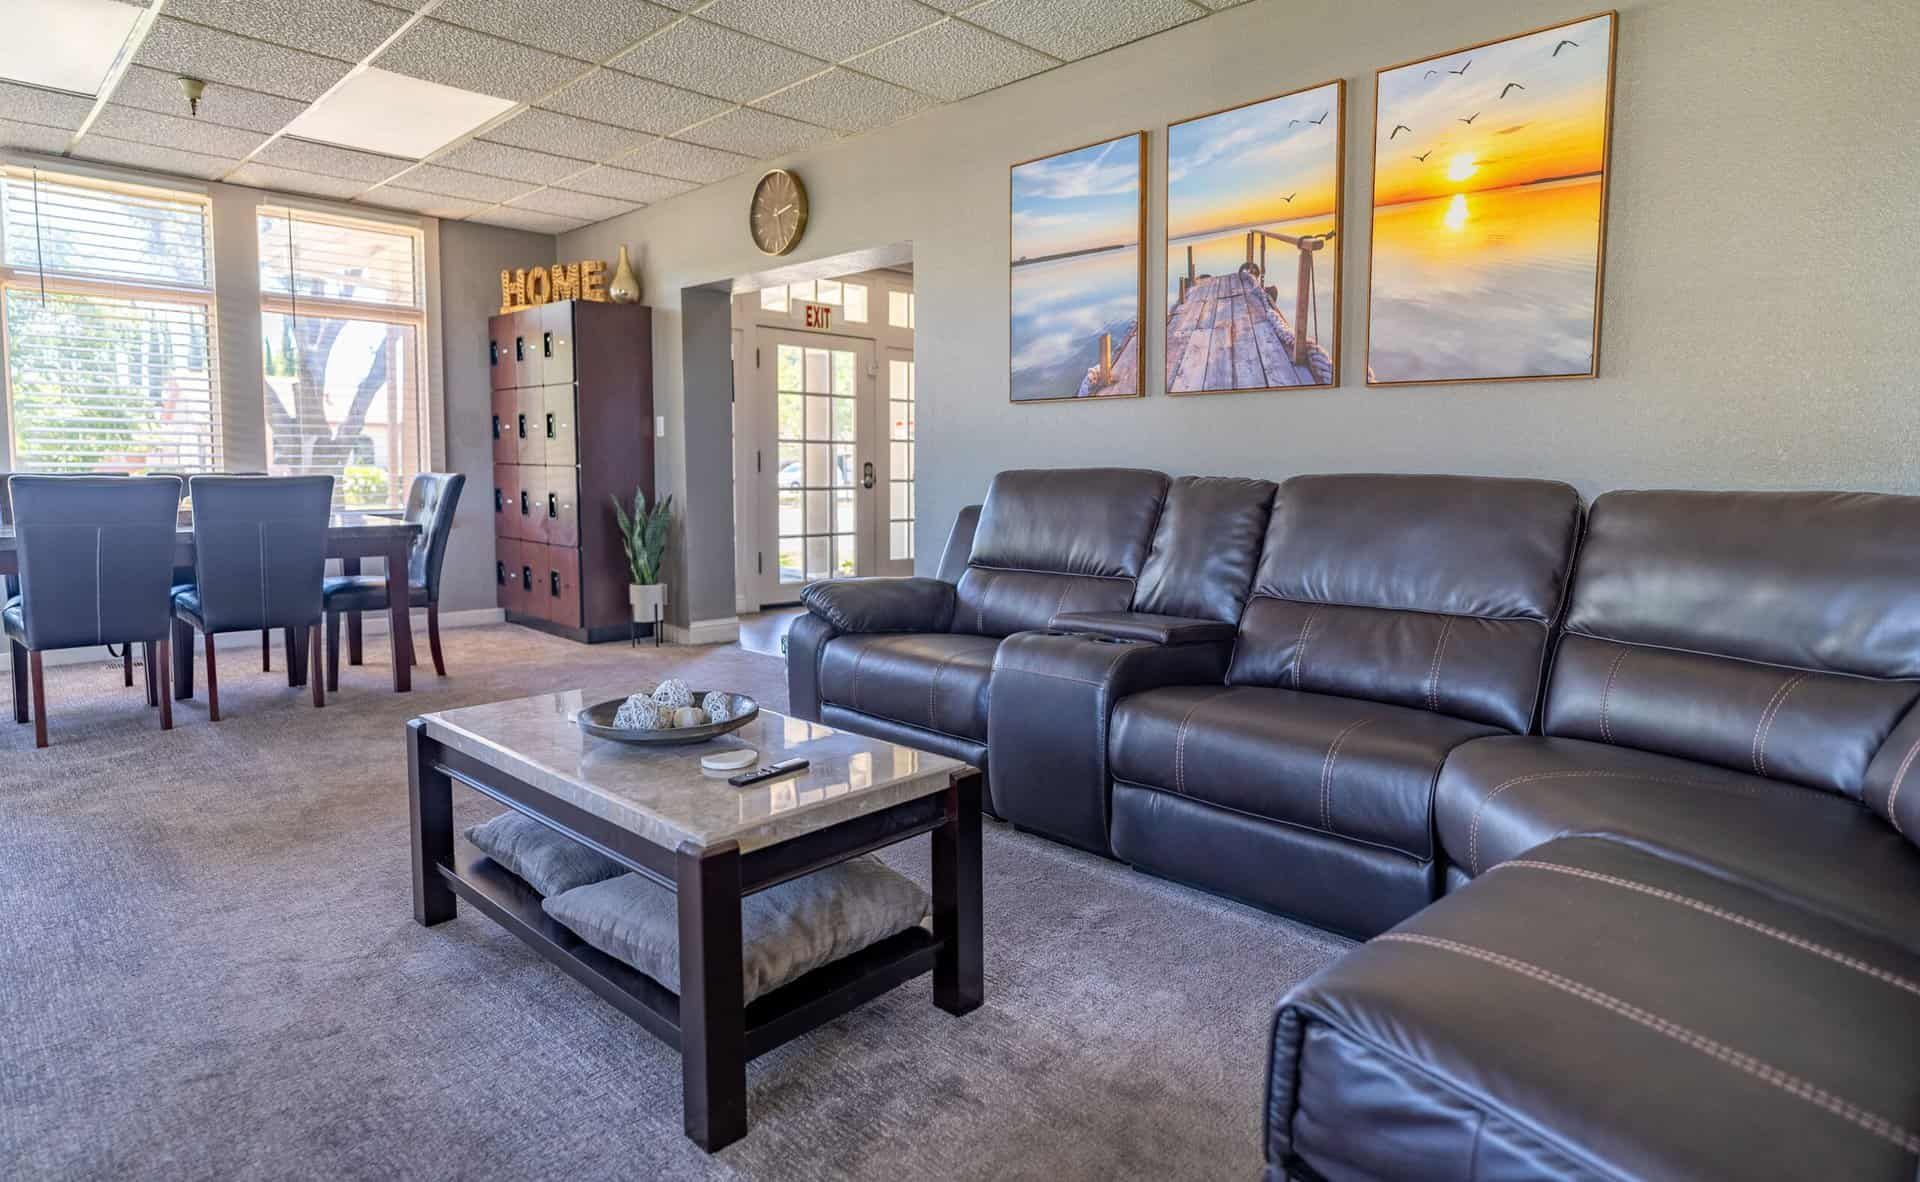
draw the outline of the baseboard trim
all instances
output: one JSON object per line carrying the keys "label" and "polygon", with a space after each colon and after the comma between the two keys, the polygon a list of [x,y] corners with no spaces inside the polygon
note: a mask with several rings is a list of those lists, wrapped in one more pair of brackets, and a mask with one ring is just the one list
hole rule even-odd
{"label": "baseboard trim", "polygon": [[[498,607],[442,613],[439,624],[443,630],[476,627],[505,623],[505,612]],[[109,655],[105,647],[56,650],[44,654],[43,665],[49,667],[109,662],[119,659]],[[231,632],[216,636],[217,651],[223,655],[244,651],[259,652],[258,632]],[[364,637],[386,636],[390,630],[388,612],[362,613]],[[414,609],[413,615],[416,634],[424,646],[425,609]],[[284,648],[284,640],[279,629],[275,629],[271,641],[277,665]],[[0,669],[10,669],[10,645],[0,644]]]}
{"label": "baseboard trim", "polygon": [[739,622],[737,617],[722,618],[692,621],[687,627],[667,622],[664,626],[664,637],[670,643],[684,645],[708,645],[733,643],[739,639]]}

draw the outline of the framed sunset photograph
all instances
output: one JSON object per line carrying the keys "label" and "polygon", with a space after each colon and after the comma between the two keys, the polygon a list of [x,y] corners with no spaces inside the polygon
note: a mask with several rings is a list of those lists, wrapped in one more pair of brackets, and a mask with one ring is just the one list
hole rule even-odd
{"label": "framed sunset photograph", "polygon": [[1334,386],[1338,383],[1341,195],[1343,188],[1345,83],[1334,81],[1171,124],[1168,128],[1166,387],[1172,395]]}
{"label": "framed sunset photograph", "polygon": [[1609,12],[1381,70],[1377,73],[1366,383],[1376,385],[1594,377],[1598,363],[1616,15]]}
{"label": "framed sunset photograph", "polygon": [[1011,166],[1010,231],[1010,399],[1015,402],[1143,396],[1141,327],[1145,292],[1144,241],[1145,132],[1137,132]]}

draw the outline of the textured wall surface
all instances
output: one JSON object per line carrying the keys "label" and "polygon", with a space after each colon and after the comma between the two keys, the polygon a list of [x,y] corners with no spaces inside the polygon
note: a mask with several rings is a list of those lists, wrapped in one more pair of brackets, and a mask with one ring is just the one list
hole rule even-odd
{"label": "textured wall surface", "polygon": [[[1219,15],[864,136],[791,157],[812,196],[812,222],[795,259],[818,258],[889,242],[912,241],[917,285],[922,567],[930,571],[953,514],[1005,466],[1111,464],[1273,477],[1323,470],[1443,471],[1564,477],[1588,493],[1629,486],[1828,486],[1920,492],[1913,313],[1920,280],[1920,90],[1912,80],[1920,7],[1909,0],[1832,0],[1792,6],[1737,0],[1621,0],[1601,360],[1598,380],[1378,389],[1362,385],[1374,69],[1587,14],[1587,3],[1501,0],[1257,0]],[[1333,391],[1166,398],[1153,381],[1144,401],[1012,406],[1007,402],[1008,164],[1132,129],[1149,130],[1148,322],[1164,319],[1162,238],[1166,122],[1338,77],[1349,80],[1343,386]],[[745,232],[752,174],[562,237],[564,257],[612,257],[619,242],[635,246],[656,324],[657,401],[670,430],[659,455],[663,491],[685,491],[688,469],[727,463],[726,441],[687,433],[679,291],[765,267]],[[686,529],[730,531],[727,504],[690,504]],[[704,578],[695,619],[731,613]],[[1160,373],[1159,334],[1149,333],[1148,374]]]}

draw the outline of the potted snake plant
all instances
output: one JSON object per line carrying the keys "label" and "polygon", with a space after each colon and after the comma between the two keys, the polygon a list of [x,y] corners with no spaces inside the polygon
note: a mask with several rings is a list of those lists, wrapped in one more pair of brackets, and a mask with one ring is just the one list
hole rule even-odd
{"label": "potted snake plant", "polygon": [[636,489],[631,514],[616,496],[612,500],[630,569],[629,599],[635,623],[651,623],[657,628],[664,615],[666,588],[663,579],[664,554],[670,528],[672,496],[661,497],[649,511],[644,489]]}

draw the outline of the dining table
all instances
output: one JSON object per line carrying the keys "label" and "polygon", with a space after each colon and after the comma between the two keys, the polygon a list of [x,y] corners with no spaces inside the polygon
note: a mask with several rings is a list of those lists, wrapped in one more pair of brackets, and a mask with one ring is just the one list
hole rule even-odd
{"label": "dining table", "polygon": [[[402,517],[368,512],[344,511],[331,514],[327,532],[327,557],[341,560],[348,573],[358,573],[359,563],[368,558],[382,558],[390,578],[398,577],[402,586],[398,594],[389,594],[390,635],[393,639],[393,687],[396,692],[410,692],[414,659],[408,595],[405,590],[410,550],[422,529],[421,523],[405,521]],[[175,567],[194,566],[195,550],[190,511],[184,511],[176,533]],[[0,525],[0,578],[18,575],[17,539],[13,525]]]}

